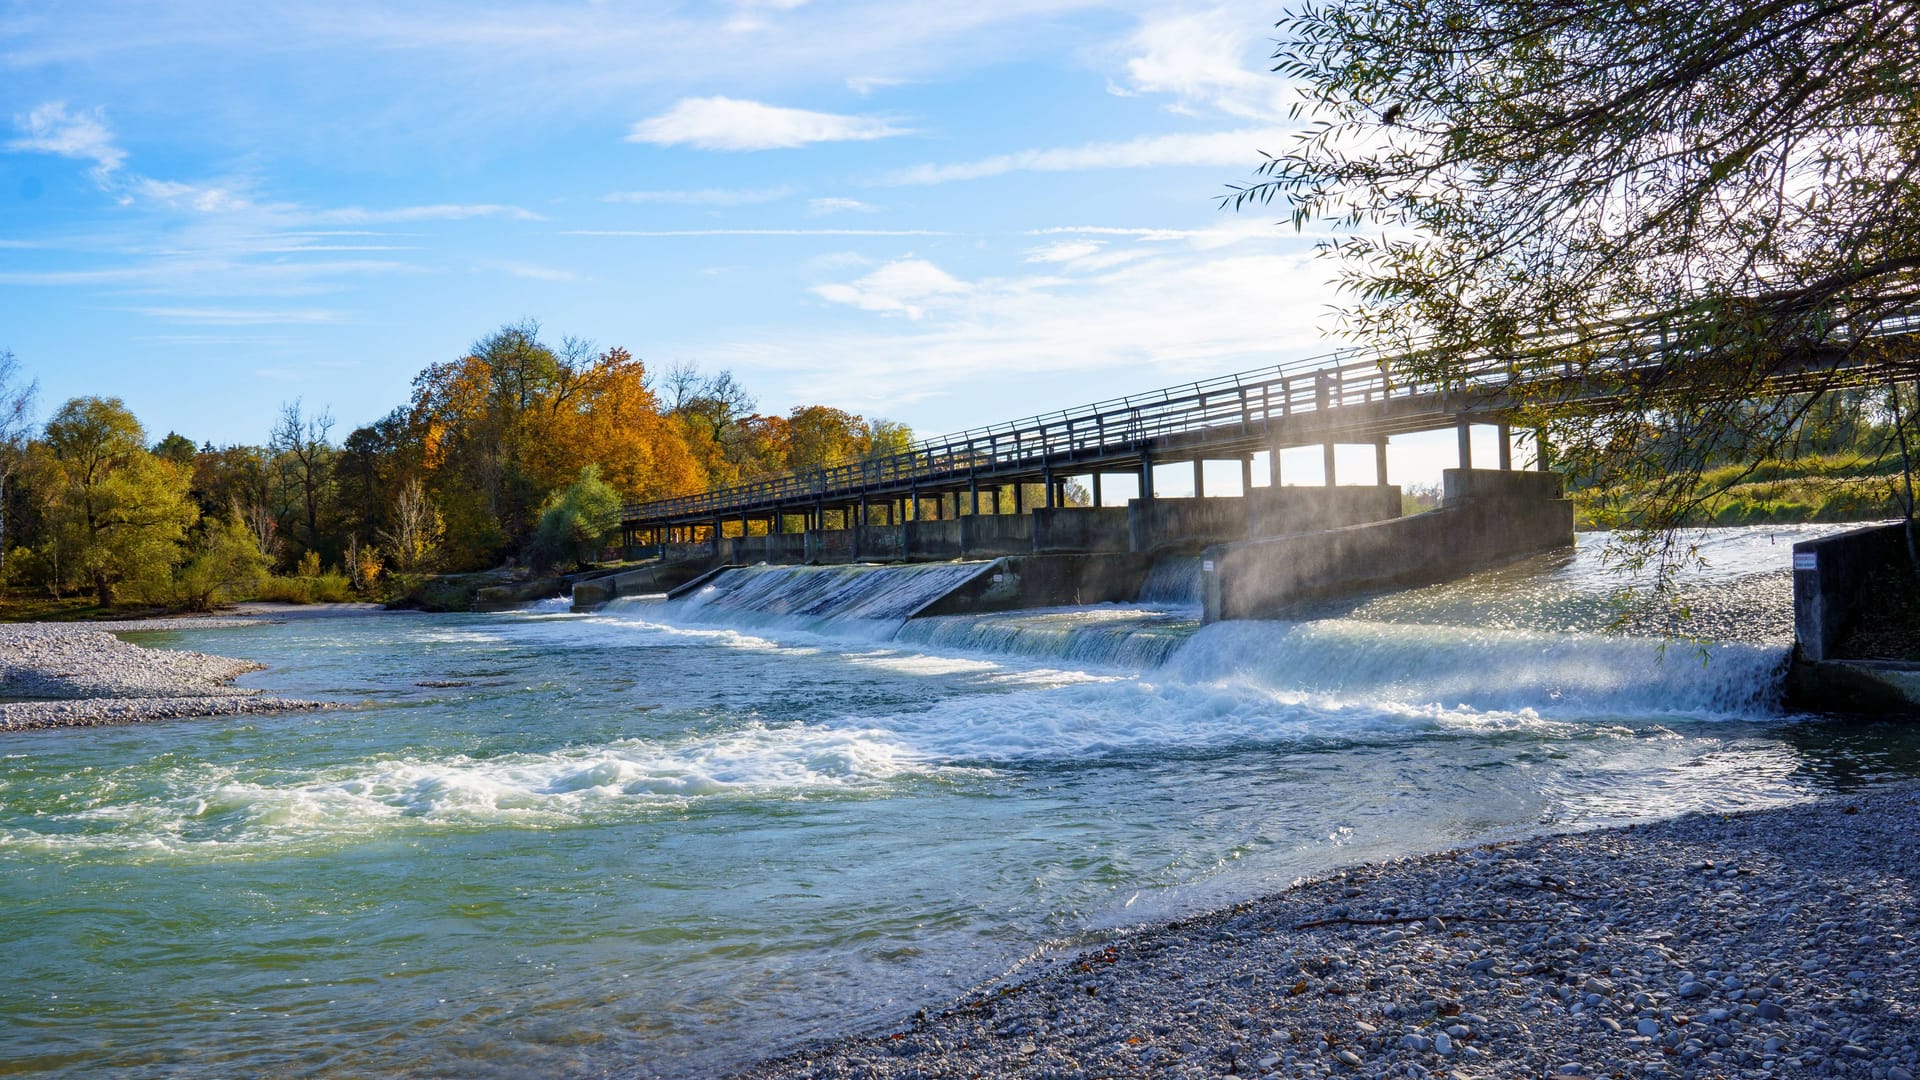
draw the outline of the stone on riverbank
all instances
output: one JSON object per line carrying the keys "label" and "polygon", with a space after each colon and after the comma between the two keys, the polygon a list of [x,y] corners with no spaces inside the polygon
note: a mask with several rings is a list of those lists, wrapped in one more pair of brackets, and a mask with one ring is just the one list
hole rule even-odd
{"label": "stone on riverbank", "polygon": [[1891,1080],[1920,1070],[1920,785],[1902,784],[1803,805],[1523,841],[1364,866],[1216,914],[1138,932],[1092,952],[1051,962],[1047,974],[1020,983],[988,984],[955,1005],[898,1032],[836,1041],[750,1068],[745,1077],[1151,1076],[1611,1076],[1615,1077],[1846,1076]]}

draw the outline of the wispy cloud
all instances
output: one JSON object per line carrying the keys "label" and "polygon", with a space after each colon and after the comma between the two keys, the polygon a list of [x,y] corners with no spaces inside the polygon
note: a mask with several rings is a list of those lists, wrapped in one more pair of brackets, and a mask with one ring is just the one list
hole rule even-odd
{"label": "wispy cloud", "polygon": [[925,259],[909,258],[891,262],[852,283],[838,283],[815,286],[812,291],[824,299],[869,311],[901,315],[914,320],[922,319],[928,305],[968,293],[972,288]]}
{"label": "wispy cloud", "polygon": [[501,218],[523,221],[544,221],[543,215],[516,206],[496,204],[433,204],[374,210],[356,207],[308,211],[296,215],[306,222],[314,224],[382,224],[445,220],[465,220],[479,218]]}
{"label": "wispy cloud", "polygon": [[905,229],[897,230],[825,228],[811,229],[777,228],[744,228],[738,229],[659,230],[565,230],[560,235],[645,238],[755,236],[774,237],[935,237],[958,235],[947,231]]}
{"label": "wispy cloud", "polygon": [[1021,171],[1054,172],[1118,168],[1248,166],[1257,161],[1259,147],[1276,145],[1286,134],[1275,127],[1206,133],[1147,136],[1125,141],[1092,143],[1074,147],[1026,150],[972,161],[940,165],[924,164],[888,174],[882,182],[897,185],[924,185],[985,178]]}
{"label": "wispy cloud", "polygon": [[907,130],[882,117],[836,114],[776,106],[758,102],[717,96],[682,99],[665,113],[634,124],[625,141],[666,146],[687,145],[707,150],[742,151],[793,148],[821,142],[874,140],[907,134]]}
{"label": "wispy cloud", "polygon": [[14,118],[16,127],[23,134],[5,144],[9,150],[52,154],[93,163],[92,174],[97,182],[104,184],[123,166],[127,155],[116,143],[100,109],[72,113],[64,102],[50,101]]}
{"label": "wispy cloud", "polygon": [[341,312],[326,309],[262,310],[238,308],[171,307],[143,307],[129,310],[148,317],[183,323],[207,325],[231,325],[321,324],[339,321],[343,317]]}
{"label": "wispy cloud", "polygon": [[856,199],[840,197],[825,197],[808,200],[808,213],[813,216],[824,216],[837,213],[854,212],[874,212],[879,208]]}
{"label": "wispy cloud", "polygon": [[613,203],[652,204],[728,207],[768,203],[789,197],[797,191],[792,185],[768,188],[744,189],[711,188],[692,190],[641,190],[610,193],[602,197],[602,201]]}
{"label": "wispy cloud", "polygon": [[529,280],[569,283],[585,280],[578,273],[566,269],[531,263],[502,260],[485,260],[478,265],[482,268]]}
{"label": "wispy cloud", "polygon": [[1288,83],[1264,69],[1270,44],[1255,34],[1262,22],[1249,12],[1226,4],[1206,11],[1187,10],[1151,13],[1124,45],[1126,85],[1110,85],[1110,91],[1121,94],[1162,94],[1174,97],[1170,110],[1192,116],[1209,109],[1244,119],[1279,123],[1287,114]]}

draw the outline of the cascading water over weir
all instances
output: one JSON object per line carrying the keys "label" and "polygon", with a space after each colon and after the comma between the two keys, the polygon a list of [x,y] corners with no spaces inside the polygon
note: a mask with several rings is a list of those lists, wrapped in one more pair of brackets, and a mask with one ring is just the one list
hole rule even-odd
{"label": "cascading water over weir", "polygon": [[[951,592],[993,571],[993,562],[729,568],[674,601],[618,601],[605,615],[773,633],[800,632],[914,648],[1136,670],[1158,680],[1194,685],[1225,684],[1305,701],[1389,703],[1395,708],[1437,707],[1579,716],[1769,714],[1777,711],[1790,594],[1777,571],[1759,575],[1742,591],[1748,607],[1725,642],[1689,642],[1602,633],[1615,580],[1594,570],[1596,543],[1582,557],[1545,559],[1481,578],[1397,594],[1335,617],[1296,621],[1248,622],[1201,627],[1197,615],[1198,557],[1164,556],[1149,571],[1138,602],[963,615],[920,615]],[[1549,614],[1527,625],[1506,625],[1475,610],[1491,590],[1510,611],[1538,608]],[[1722,587],[1730,571],[1709,575]]]}

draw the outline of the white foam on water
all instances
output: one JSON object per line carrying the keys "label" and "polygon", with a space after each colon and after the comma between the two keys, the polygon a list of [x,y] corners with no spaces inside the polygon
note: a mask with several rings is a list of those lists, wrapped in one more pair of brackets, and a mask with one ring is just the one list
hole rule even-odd
{"label": "white foam on water", "polygon": [[884,795],[893,784],[949,772],[886,730],[874,727],[752,724],[732,731],[674,742],[630,738],[601,745],[479,759],[460,754],[439,760],[408,758],[359,762],[284,781],[243,777],[230,767],[203,765],[173,770],[166,779],[167,793],[66,814],[47,814],[40,828],[0,831],[0,845],[135,850],[158,844],[169,849],[212,846],[249,848],[422,827],[562,826],[656,812],[680,812],[702,800],[780,800]]}
{"label": "white foam on water", "polygon": [[1725,643],[1705,645],[1640,638],[1334,619],[1308,622],[1231,622],[1206,626],[1166,667],[1172,677],[1198,684],[1234,683],[1364,704],[1430,704],[1487,711],[1534,710],[1568,719],[1675,715],[1749,718],[1776,713],[1780,671],[1787,657],[1782,648]]}

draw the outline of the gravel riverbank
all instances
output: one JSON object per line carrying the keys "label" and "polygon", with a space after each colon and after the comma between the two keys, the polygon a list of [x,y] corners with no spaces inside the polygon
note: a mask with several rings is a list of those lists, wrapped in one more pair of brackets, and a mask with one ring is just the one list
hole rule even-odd
{"label": "gravel riverbank", "polygon": [[1899,784],[1792,807],[1526,840],[1360,867],[1212,915],[1133,933],[1105,947],[1001,979],[897,1032],[836,1041],[750,1068],[743,1077],[1223,1077],[1849,1077],[1912,1080],[1920,1067],[1920,785]]}
{"label": "gravel riverbank", "polygon": [[[259,691],[230,685],[239,675],[264,667],[257,663],[183,650],[148,649],[122,640],[103,629],[73,624],[29,623],[0,626],[0,731],[128,723],[197,716],[231,715],[330,707],[322,703],[262,696]],[[118,629],[160,629],[150,623],[115,624]]]}

